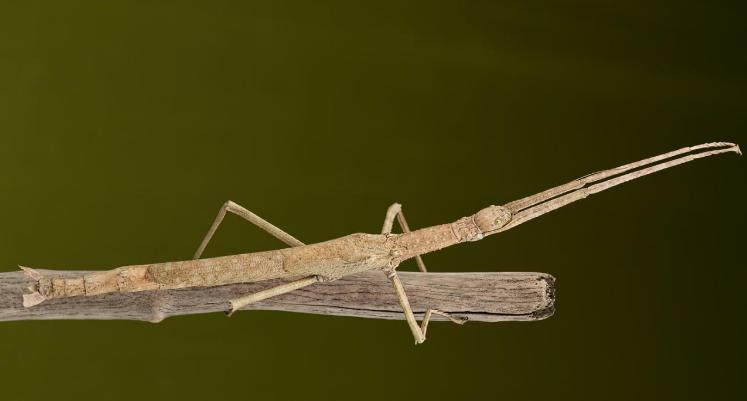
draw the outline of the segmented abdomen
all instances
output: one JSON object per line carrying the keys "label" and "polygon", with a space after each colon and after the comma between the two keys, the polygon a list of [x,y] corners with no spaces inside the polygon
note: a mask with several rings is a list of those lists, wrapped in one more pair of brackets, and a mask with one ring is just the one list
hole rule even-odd
{"label": "segmented abdomen", "polygon": [[95,272],[76,278],[67,278],[56,276],[39,275],[38,292],[45,299],[79,296],[90,296],[111,293],[135,292],[162,289],[174,289],[201,286],[212,286],[265,280],[289,276],[283,269],[283,255],[278,251],[265,252],[236,255],[206,259],[127,266],[105,271]]}

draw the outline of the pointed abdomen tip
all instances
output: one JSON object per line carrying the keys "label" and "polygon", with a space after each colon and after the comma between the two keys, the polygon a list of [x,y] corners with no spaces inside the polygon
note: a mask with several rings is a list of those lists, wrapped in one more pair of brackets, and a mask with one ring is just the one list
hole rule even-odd
{"label": "pointed abdomen tip", "polygon": [[25,275],[30,278],[36,280],[40,280],[42,277],[41,273],[35,270],[34,269],[19,265],[18,267],[23,271],[24,275]]}

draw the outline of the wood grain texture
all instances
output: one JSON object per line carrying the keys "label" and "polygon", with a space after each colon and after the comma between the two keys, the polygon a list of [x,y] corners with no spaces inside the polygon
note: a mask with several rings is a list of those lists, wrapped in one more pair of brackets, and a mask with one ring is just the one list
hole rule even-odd
{"label": "wood grain texture", "polygon": [[[22,295],[35,282],[20,272],[0,273],[0,320],[105,319],[118,319],[157,322],[172,316],[226,311],[230,299],[280,284],[285,280],[271,280],[255,283],[131,293],[115,293],[93,296],[52,299],[31,308],[22,307]],[[414,311],[419,318],[429,306],[443,311],[467,316],[470,320],[487,322],[540,320],[552,315],[554,310],[554,277],[544,273],[429,273],[399,272],[408,294]],[[386,319],[405,319],[390,282],[381,271],[371,271],[348,276],[333,282],[316,284],[290,293],[253,304],[244,309],[253,309]],[[76,271],[42,271],[72,278],[91,272]],[[434,316],[434,320],[444,320],[442,316]]]}

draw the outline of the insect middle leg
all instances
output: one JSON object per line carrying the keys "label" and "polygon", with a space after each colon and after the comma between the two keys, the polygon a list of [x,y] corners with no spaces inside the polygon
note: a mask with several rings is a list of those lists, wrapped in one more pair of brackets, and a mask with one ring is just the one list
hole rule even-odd
{"label": "insect middle leg", "polygon": [[[467,317],[453,317],[449,314],[432,308],[428,308],[420,325],[418,324],[401,281],[395,269],[395,267],[390,270],[386,271],[387,277],[392,283],[407,322],[412,332],[415,339],[415,343],[419,344],[425,341],[428,324],[432,314],[436,314],[444,316],[453,322],[461,325],[467,321]],[[401,204],[395,203],[388,208],[382,230],[382,234],[390,234],[393,227],[394,218],[396,217],[403,231],[406,233],[411,232],[403,214]],[[420,271],[428,272],[419,254],[416,258]]]}

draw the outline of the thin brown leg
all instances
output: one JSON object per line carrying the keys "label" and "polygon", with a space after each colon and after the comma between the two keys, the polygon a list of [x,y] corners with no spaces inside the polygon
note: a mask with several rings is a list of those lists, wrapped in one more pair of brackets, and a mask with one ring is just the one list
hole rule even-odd
{"label": "thin brown leg", "polygon": [[419,327],[400,279],[396,271],[393,270],[386,275],[392,283],[398,298],[400,305],[404,312],[407,323],[410,328],[415,340],[415,344],[419,344],[425,341],[428,324],[432,314],[438,314],[446,317],[453,322],[461,325],[467,321],[467,317],[462,317],[456,318],[447,313],[431,308],[427,309],[424,317]]}
{"label": "thin brown leg", "polygon": [[211,239],[224,218],[227,212],[233,213],[245,219],[292,247],[305,245],[302,242],[253,213],[247,209],[229,200],[221,207],[214,221],[194,255],[193,259],[199,259]]}
{"label": "thin brown leg", "polygon": [[234,299],[229,301],[230,307],[227,313],[229,317],[236,311],[247,305],[266,299],[287,293],[321,281],[320,276],[310,276],[305,278],[279,285],[271,288]]}

